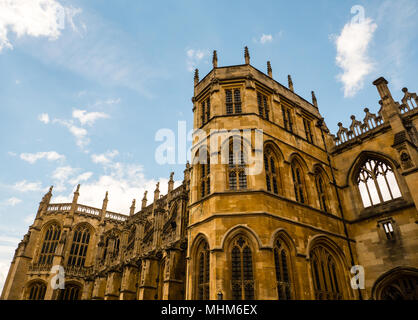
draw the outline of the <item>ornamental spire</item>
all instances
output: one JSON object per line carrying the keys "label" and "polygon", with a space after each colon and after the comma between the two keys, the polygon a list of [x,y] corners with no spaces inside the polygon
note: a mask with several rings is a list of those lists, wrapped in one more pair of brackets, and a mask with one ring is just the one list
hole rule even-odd
{"label": "ornamental spire", "polygon": [[268,76],[272,78],[272,69],[270,61],[267,61],[267,70]]}
{"label": "ornamental spire", "polygon": [[312,104],[317,108],[318,108],[317,99],[315,95],[314,91],[311,92],[312,96]]}
{"label": "ornamental spire", "polygon": [[212,64],[213,62],[213,68],[217,68],[218,64],[218,61],[217,52],[215,49],[213,52]]}
{"label": "ornamental spire", "polygon": [[293,93],[294,91],[293,82],[291,76],[292,75],[288,75],[288,87]]}
{"label": "ornamental spire", "polygon": [[249,51],[247,46],[245,46],[244,53],[245,60],[245,64],[249,65],[250,63],[250,58]]}
{"label": "ornamental spire", "polygon": [[199,82],[199,71],[196,67],[194,75],[194,85],[196,86]]}

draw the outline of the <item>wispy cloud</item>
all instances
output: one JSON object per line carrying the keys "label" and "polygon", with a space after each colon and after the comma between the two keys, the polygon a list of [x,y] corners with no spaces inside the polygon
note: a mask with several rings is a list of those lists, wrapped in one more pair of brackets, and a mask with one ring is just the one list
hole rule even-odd
{"label": "wispy cloud", "polygon": [[13,46],[9,39],[9,32],[13,32],[19,37],[25,36],[38,37],[45,37],[51,40],[59,39],[61,32],[65,27],[66,22],[74,29],[76,29],[73,19],[82,9],[63,6],[58,0],[0,0],[0,53],[4,48],[13,49]]}
{"label": "wispy cloud", "polygon": [[22,202],[22,200],[18,198],[14,197],[12,197],[10,198],[3,201],[2,200],[2,204],[7,206],[11,206],[13,207]]}
{"label": "wispy cloud", "polygon": [[203,50],[197,49],[188,49],[186,52],[186,60],[187,70],[191,72],[195,69],[204,58],[208,56],[208,52]]}
{"label": "wispy cloud", "polygon": [[97,164],[107,164],[111,163],[112,159],[119,154],[118,150],[112,150],[114,151],[109,151],[105,153],[101,154],[93,154],[91,157],[92,161]]}
{"label": "wispy cloud", "polygon": [[38,116],[38,120],[44,123],[44,124],[48,124],[50,121],[50,119],[48,113],[43,113]]}
{"label": "wispy cloud", "polygon": [[87,136],[88,132],[85,128],[79,127],[75,125],[73,120],[72,120],[55,119],[51,122],[60,124],[66,127],[69,131],[76,139],[76,144],[82,149],[83,149],[90,143],[90,139]]}
{"label": "wispy cloud", "polygon": [[378,25],[370,18],[365,18],[365,17],[356,21],[351,21],[344,26],[340,34],[336,37],[331,37],[334,39],[337,51],[336,60],[336,64],[342,69],[342,73],[337,76],[337,79],[343,83],[345,97],[352,97],[364,86],[364,79],[373,69],[374,65],[368,54],[369,45],[373,38],[373,35]]}
{"label": "wispy cloud", "polygon": [[72,114],[73,118],[78,119],[82,126],[83,125],[93,125],[96,120],[101,119],[109,118],[109,115],[105,113],[101,112],[88,112],[85,110],[83,110],[75,109]]}
{"label": "wispy cloud", "polygon": [[264,43],[272,42],[273,40],[273,36],[270,34],[261,34],[263,35],[259,38],[261,39],[259,40],[261,44],[266,44]]}
{"label": "wispy cloud", "polygon": [[52,161],[65,160],[65,156],[60,154],[55,151],[51,151],[47,152],[27,153],[21,153],[20,156],[21,159],[32,164],[41,159],[45,159],[49,161]]}
{"label": "wispy cloud", "polygon": [[40,191],[46,190],[44,189],[46,188],[42,188],[42,186],[41,182],[29,182],[25,180],[23,180],[16,183],[12,186],[12,188],[20,192]]}

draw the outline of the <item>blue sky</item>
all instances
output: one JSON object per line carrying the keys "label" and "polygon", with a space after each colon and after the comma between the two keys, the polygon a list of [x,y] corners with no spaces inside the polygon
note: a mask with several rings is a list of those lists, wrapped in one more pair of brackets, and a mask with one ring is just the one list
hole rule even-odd
{"label": "blue sky", "polygon": [[[133,197],[140,203],[144,190],[149,190],[149,201],[157,181],[161,181],[162,191],[166,190],[169,173],[174,170],[177,184],[182,180],[184,164],[160,165],[154,159],[155,150],[160,143],[154,139],[158,129],[169,128],[177,133],[178,121],[186,121],[188,130],[192,128],[193,69],[198,66],[201,78],[210,71],[212,50],[217,49],[219,66],[243,64],[243,46],[249,46],[252,66],[266,71],[266,61],[271,60],[274,79],[287,86],[287,75],[291,73],[296,93],[309,100],[313,89],[318,99],[319,108],[333,134],[339,121],[348,127],[351,113],[362,119],[365,106],[377,113],[379,96],[371,82],[382,75],[387,79],[394,98],[400,100],[404,85],[412,91],[418,90],[413,75],[418,68],[417,49],[417,2],[413,0],[387,1],[259,1],[162,1],[0,0],[0,168],[0,290],[15,248],[33,220],[39,202],[49,186],[54,185],[54,202],[71,200],[71,194],[76,184],[81,183],[80,202],[100,208],[106,190],[109,190],[109,209],[127,214]],[[360,5],[362,9],[351,12],[354,5]]]}

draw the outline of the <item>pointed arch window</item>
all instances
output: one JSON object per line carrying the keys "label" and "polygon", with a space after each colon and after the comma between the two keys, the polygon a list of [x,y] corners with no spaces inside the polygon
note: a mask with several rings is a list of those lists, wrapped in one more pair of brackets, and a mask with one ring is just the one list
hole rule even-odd
{"label": "pointed arch window", "polygon": [[392,167],[382,160],[374,159],[368,159],[359,170],[356,180],[364,207],[369,207],[384,202],[393,200],[402,196]]}
{"label": "pointed arch window", "polygon": [[257,100],[259,112],[259,115],[264,119],[269,120],[269,113],[268,100],[267,96],[258,92],[257,95]]}
{"label": "pointed arch window", "polygon": [[274,258],[276,275],[278,298],[280,300],[288,300],[292,299],[291,294],[291,281],[289,271],[290,264],[289,261],[290,256],[289,252],[285,246],[284,246],[280,240],[276,240],[276,242],[273,250],[274,252]]}
{"label": "pointed arch window", "polygon": [[46,284],[42,282],[35,282],[31,284],[28,289],[29,293],[28,296],[28,300],[44,300],[45,295],[46,291]]}
{"label": "pointed arch window", "polygon": [[326,186],[324,180],[323,176],[319,170],[316,171],[315,179],[317,192],[321,210],[329,213],[329,209],[327,203],[328,203]]}
{"label": "pointed arch window", "polygon": [[245,171],[246,169],[246,163],[247,163],[245,155],[243,142],[241,138],[237,144],[238,139],[231,138],[229,145],[228,171],[229,183],[229,189],[234,190],[241,189],[239,190],[247,189],[247,176]]}
{"label": "pointed arch window", "polygon": [[207,163],[203,163],[200,165],[201,185],[201,196],[202,198],[210,194],[211,190],[210,187],[210,156],[207,152],[204,154],[207,154],[206,161],[202,161]]}
{"label": "pointed arch window", "polygon": [[225,90],[226,104],[226,113],[229,114],[238,113],[238,114],[242,112],[242,108],[241,103],[242,105],[241,98],[240,89],[236,88],[238,89],[229,89]]}
{"label": "pointed arch window", "polygon": [[277,159],[273,153],[270,149],[266,149],[265,153],[264,154],[264,165],[266,177],[266,186],[267,190],[276,194],[279,194],[281,180],[280,177],[280,168],[279,168]]}
{"label": "pointed arch window", "polygon": [[294,160],[291,165],[292,178],[294,186],[295,197],[297,202],[303,203],[307,203],[306,198],[304,182],[303,171],[301,167],[298,162]]}
{"label": "pointed arch window", "polygon": [[206,241],[203,240],[199,245],[197,252],[197,264],[198,262],[197,271],[197,296],[198,300],[209,300],[209,285],[210,273],[209,275],[210,269],[210,256],[209,247]]}
{"label": "pointed arch window", "polygon": [[133,250],[135,242],[135,236],[136,230],[135,226],[133,226],[130,231],[128,236],[128,240],[127,251],[129,251]]}
{"label": "pointed arch window", "polygon": [[254,290],[255,286],[253,272],[253,267],[252,252],[247,239],[240,235],[232,244],[231,258],[232,282],[232,299],[237,300],[251,300],[255,298]]}
{"label": "pointed arch window", "polygon": [[284,125],[285,130],[291,132],[293,132],[293,124],[292,119],[291,112],[290,108],[286,107],[282,105],[282,113]]}
{"label": "pointed arch window", "polygon": [[209,121],[210,117],[210,107],[211,109],[210,102],[210,98],[206,98],[201,104],[201,121],[202,125],[206,124]]}
{"label": "pointed arch window", "polygon": [[72,244],[68,261],[68,266],[79,266],[83,267],[85,263],[87,251],[90,239],[90,232],[87,226],[79,226],[75,229]]}
{"label": "pointed arch window", "polygon": [[338,274],[338,270],[335,258],[324,247],[318,246],[312,250],[311,257],[311,265],[313,274],[315,293],[315,298],[319,300],[335,300],[342,299],[341,285],[340,284]]}
{"label": "pointed arch window", "polygon": [[69,301],[75,300],[79,300],[80,298],[81,290],[80,286],[73,284],[67,284],[66,283],[65,288],[66,289],[60,290],[58,300],[71,300]]}
{"label": "pointed arch window", "polygon": [[55,223],[53,223],[47,228],[39,257],[38,263],[42,265],[44,264],[49,265],[51,265],[53,261],[54,254],[57,246],[58,245],[61,233],[61,229],[59,225]]}

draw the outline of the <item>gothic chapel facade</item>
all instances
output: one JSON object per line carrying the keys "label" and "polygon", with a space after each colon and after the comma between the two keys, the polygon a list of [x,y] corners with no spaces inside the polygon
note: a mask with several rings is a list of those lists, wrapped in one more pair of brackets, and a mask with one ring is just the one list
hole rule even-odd
{"label": "gothic chapel facade", "polygon": [[[43,197],[34,221],[15,252],[2,294],[1,299],[61,300],[94,299],[148,300],[159,299],[265,299],[418,299],[418,131],[418,96],[404,88],[400,102],[394,100],[385,79],[379,78],[373,82],[380,96],[380,109],[373,113],[366,108],[363,122],[352,116],[350,128],[344,128],[340,122],[336,136],[329,132],[320,114],[314,92],[310,103],[295,93],[290,75],[287,88],[273,79],[271,64],[267,62],[267,75],[251,66],[249,51],[245,48],[245,64],[219,68],[216,50],[213,56],[213,69],[202,79],[195,72],[193,104],[194,129],[205,135],[205,140],[218,143],[203,144],[201,139],[195,139],[192,148],[192,163],[185,168],[183,184],[174,189],[173,173],[168,183],[168,194],[160,195],[158,183],[151,204],[147,204],[147,192],[138,211],[133,200],[129,216],[107,211],[108,195],[104,198],[102,208],[94,208],[78,203],[80,186],[75,190],[72,203],[52,203],[52,189]],[[57,272],[51,272],[52,266],[63,266],[65,273],[65,289],[55,288],[50,284]],[[364,270],[364,289],[353,288],[351,268],[359,264]],[[250,175],[245,154],[262,160],[261,171]],[[255,132],[262,132],[261,146],[255,143]],[[221,154],[226,154],[226,161],[221,161]],[[243,135],[244,130],[252,135]]]}

